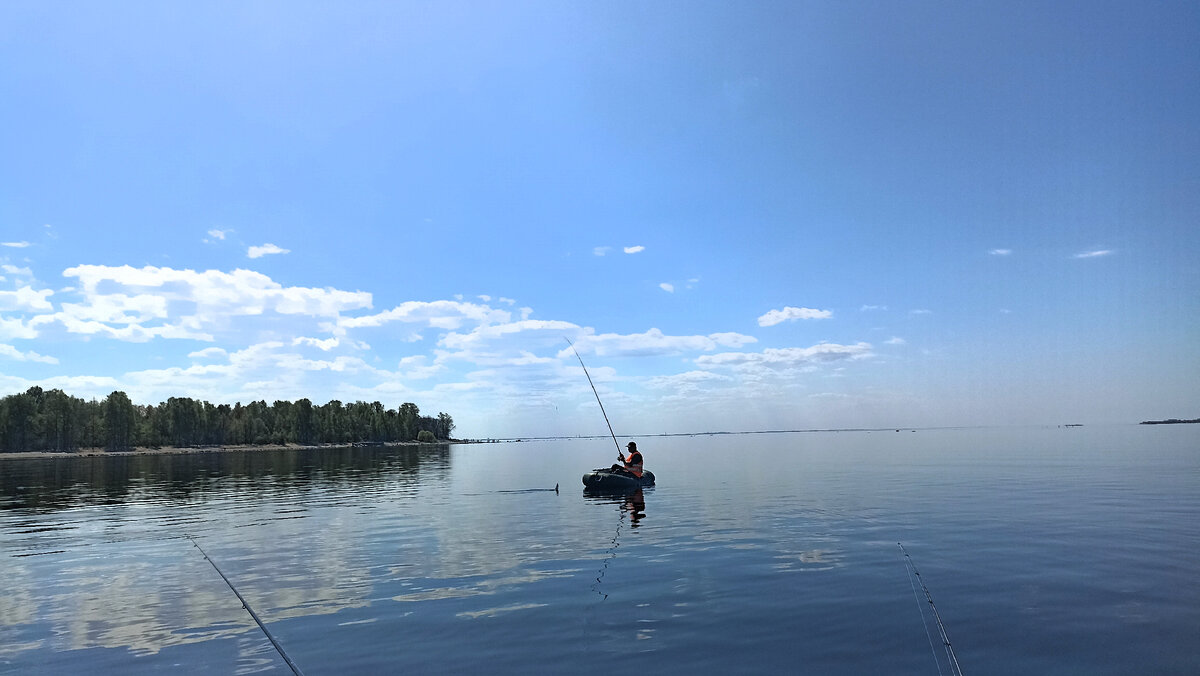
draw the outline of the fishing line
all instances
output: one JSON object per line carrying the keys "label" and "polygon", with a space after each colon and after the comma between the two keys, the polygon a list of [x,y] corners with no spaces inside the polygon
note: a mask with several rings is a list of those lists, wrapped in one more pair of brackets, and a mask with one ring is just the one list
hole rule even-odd
{"label": "fishing line", "polygon": [[302,672],[286,653],[281,645],[270,632],[242,595],[219,568],[215,562],[211,559],[191,536],[186,536],[216,571],[242,603],[242,607],[248,612],[296,676],[303,676]]}
{"label": "fishing line", "polygon": [[616,438],[597,391],[582,359],[578,352],[574,347],[570,340],[564,337],[576,355],[597,400],[615,445],[617,447],[619,456],[623,456],[619,443]]}
{"label": "fishing line", "polygon": [[601,590],[602,583],[610,564],[617,555],[617,550],[620,545],[620,539],[622,527],[624,523],[624,512],[620,511],[618,524],[613,537],[603,559],[601,568],[597,571],[599,575],[595,578],[595,582],[590,589],[600,596],[602,601],[608,599],[608,593]]}
{"label": "fishing line", "polygon": [[909,561],[906,560],[906,570],[914,596],[914,599],[917,604],[929,645],[939,676],[942,676],[942,672],[939,659],[935,648],[933,642],[925,612],[921,604],[911,566],[909,565]]}
{"label": "fishing line", "polygon": [[[946,631],[931,595],[912,559],[901,543],[897,542],[904,557],[912,584],[914,574],[918,581],[934,617],[939,634],[947,655],[952,673],[962,676],[962,671],[959,665]],[[938,670],[941,675],[940,662],[926,623],[924,612],[921,608],[920,599],[916,596],[915,583],[914,586],[914,597],[921,612],[922,618]]]}
{"label": "fishing line", "polygon": [[[615,532],[592,589],[597,595],[601,596],[601,601],[608,599],[608,593],[601,591],[602,582],[611,561],[617,556],[617,549],[620,545],[620,539],[621,529],[624,522],[624,512],[619,513],[619,521]],[[623,453],[612,429],[611,424],[604,409],[603,404],[592,380],[581,357],[570,340],[564,337],[575,354],[585,374],[599,405],[615,445],[618,451],[618,455],[623,458]]]}

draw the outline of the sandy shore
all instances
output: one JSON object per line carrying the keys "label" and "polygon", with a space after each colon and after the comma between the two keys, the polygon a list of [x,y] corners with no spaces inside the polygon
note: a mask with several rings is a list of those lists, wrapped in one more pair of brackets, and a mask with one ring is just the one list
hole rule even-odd
{"label": "sandy shore", "polygon": [[[0,453],[0,460],[9,459],[36,459],[149,455],[172,455],[229,452],[249,452],[333,448],[346,448],[358,445],[352,444],[326,444],[314,445],[285,444],[281,445],[248,445],[181,447],[136,447],[130,450],[120,451],[109,451],[99,448],[84,448],[73,451],[61,452],[40,451],[36,452],[16,452]],[[360,445],[364,448],[401,447],[414,447],[438,445],[418,442],[390,442],[383,444]],[[441,443],[469,443],[456,440]]]}

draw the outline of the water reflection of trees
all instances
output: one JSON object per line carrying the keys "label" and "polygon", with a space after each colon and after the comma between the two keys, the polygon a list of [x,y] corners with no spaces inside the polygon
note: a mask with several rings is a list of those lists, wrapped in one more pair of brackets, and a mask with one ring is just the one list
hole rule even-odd
{"label": "water reflection of trees", "polygon": [[[344,509],[306,509],[359,504],[366,494],[417,491],[418,484],[446,482],[452,455],[449,446],[307,449],[168,455],[83,457],[4,461],[0,468],[1,545],[12,557],[6,564],[8,591],[0,603],[0,631],[14,640],[0,650],[0,659],[25,660],[34,651],[125,647],[134,655],[150,655],[168,648],[184,649],[234,637],[255,642],[255,628],[230,591],[183,535],[195,532],[272,623],[369,605],[373,583],[371,531],[346,526]],[[80,513],[73,508],[96,506],[104,508]]]}
{"label": "water reflection of trees", "polygon": [[367,484],[387,480],[413,484],[421,474],[444,480],[450,469],[449,445],[425,445],[417,447],[338,447],[192,453],[47,458],[4,461],[0,475],[0,509],[56,510],[91,505],[124,503],[131,499],[187,502],[204,499],[217,492],[228,494],[230,480],[264,497],[316,485],[341,484]]}

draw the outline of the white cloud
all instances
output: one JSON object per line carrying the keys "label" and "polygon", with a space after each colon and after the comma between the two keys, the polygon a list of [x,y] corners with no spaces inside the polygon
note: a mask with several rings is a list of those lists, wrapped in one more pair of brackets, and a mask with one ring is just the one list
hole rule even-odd
{"label": "white cloud", "polygon": [[206,232],[210,237],[216,240],[225,240],[227,235],[233,230],[210,229]]}
{"label": "white cloud", "polygon": [[[575,339],[610,413],[646,409],[651,396],[699,421],[726,404],[740,405],[751,428],[772,402],[796,402],[813,382],[799,374],[830,368],[870,354],[870,345],[815,346],[804,351],[765,351],[755,356],[720,357],[719,352],[739,353],[758,341],[753,336],[730,332],[678,336],[655,329],[627,335],[603,334],[571,322],[532,319],[533,310],[494,294],[481,301],[408,302],[377,313],[369,293],[287,287],[256,271],[80,266],[63,272],[73,290],[40,291],[36,317],[0,313],[0,340],[19,347],[3,350],[0,364],[20,356],[27,362],[52,359],[23,349],[48,349],[12,336],[29,336],[53,323],[58,332],[48,336],[54,341],[74,337],[78,346],[89,338],[105,337],[134,342],[169,337],[211,341],[208,348],[189,342],[166,345],[146,354],[148,369],[120,374],[117,360],[93,364],[90,376],[73,377],[67,391],[76,396],[103,395],[114,389],[124,389],[137,403],[152,403],[173,396],[188,396],[215,402],[310,398],[319,403],[331,399],[419,403],[424,411],[450,410],[465,429],[469,424],[490,434],[518,423],[502,419],[514,410],[532,425],[569,426],[576,395],[590,407],[593,396],[562,336]],[[420,336],[427,333],[427,346],[402,344],[396,335]],[[357,330],[379,350],[357,340]],[[667,375],[683,362],[686,373]],[[52,377],[33,383],[46,387]]]}
{"label": "white cloud", "polygon": [[[348,356],[336,356],[326,359],[307,359],[283,341],[265,341],[234,352],[212,349],[192,353],[193,358],[205,358],[213,363],[138,371],[123,374],[120,378],[121,387],[137,402],[159,401],[182,393],[216,403],[264,399],[269,402],[276,399],[295,400],[303,397],[328,396],[345,400],[370,399],[369,390],[395,380],[397,374],[371,367],[359,358]],[[392,392],[404,389],[393,386]]]}
{"label": "white cloud", "polygon": [[290,250],[281,248],[274,244],[267,243],[260,246],[252,246],[248,248],[247,256],[252,259],[256,259],[266,255],[279,254],[285,254],[290,253]]}
{"label": "white cloud", "polygon": [[417,355],[403,358],[399,362],[399,375],[406,380],[422,380],[430,378],[446,370],[444,366],[440,364],[428,364],[426,355]]}
{"label": "white cloud", "polygon": [[822,343],[806,348],[768,348],[758,353],[750,352],[724,353],[712,355],[702,355],[695,360],[698,365],[709,367],[730,367],[757,366],[775,368],[792,368],[803,365],[849,359],[861,359],[871,355],[871,345],[863,341],[853,345],[845,345],[830,343]]}
{"label": "white cloud", "polygon": [[378,314],[352,318],[344,317],[338,320],[339,329],[381,326],[391,322],[420,323],[431,327],[452,330],[460,328],[465,322],[490,323],[507,323],[511,316],[507,311],[493,309],[486,305],[452,301],[435,301],[431,302],[407,301],[392,309]]}
{"label": "white cloud", "polygon": [[377,369],[371,367],[361,359],[356,357],[342,356],[335,357],[331,360],[316,360],[304,358],[298,355],[280,355],[277,359],[277,364],[281,369],[288,370],[297,369],[305,371],[329,371],[337,373],[378,373]]}
{"label": "white cloud", "polygon": [[860,311],[885,311],[889,308],[884,305],[863,305],[860,309]]}
{"label": "white cloud", "polygon": [[304,345],[316,348],[326,352],[331,350],[340,344],[340,340],[335,337],[322,340],[309,337],[295,337],[291,343],[293,346],[300,345]]}
{"label": "white cloud", "polygon": [[1000,256],[1006,256],[1011,255],[1012,251],[1011,249],[997,248],[989,251],[989,255]]}
{"label": "white cloud", "polygon": [[730,376],[719,374],[708,371],[693,370],[688,372],[677,374],[651,377],[645,383],[647,387],[654,389],[671,389],[683,391],[697,391],[712,383],[729,382],[734,381]]}
{"label": "white cloud", "polygon": [[717,333],[709,334],[708,338],[712,340],[717,346],[738,348],[750,344],[756,343],[757,339],[751,336],[730,332]]}
{"label": "white cloud", "polygon": [[19,241],[17,242],[0,242],[0,246],[12,248],[26,248],[32,245],[27,241]]}
{"label": "white cloud", "polygon": [[[561,341],[561,337],[581,330],[578,325],[564,321],[523,319],[518,321],[495,324],[484,324],[465,334],[449,333],[438,342],[439,346],[455,350],[467,350],[477,348],[486,342],[490,342],[520,334],[527,334],[533,332],[553,332],[555,342]],[[530,340],[523,337],[523,341]]]}
{"label": "white cloud", "polygon": [[32,320],[25,320],[18,318],[7,318],[0,316],[0,339],[34,339],[38,337],[38,330]]}
{"label": "white cloud", "polygon": [[99,321],[82,320],[65,313],[58,313],[54,315],[42,315],[32,321],[31,325],[38,325],[56,321],[62,325],[69,333],[100,336],[135,343],[147,342],[155,338],[188,339],[210,342],[216,339],[211,333],[194,330],[181,324],[146,327],[133,323],[120,327],[114,327]]}
{"label": "white cloud", "polygon": [[513,366],[545,365],[550,364],[557,364],[559,360],[548,357],[540,357],[528,351],[522,350],[517,357],[509,359],[506,363]]}
{"label": "white cloud", "polygon": [[52,364],[58,364],[59,360],[54,357],[42,355],[32,351],[26,352],[21,352],[11,345],[5,344],[0,344],[0,357],[6,357],[24,362],[28,361]]}
{"label": "white cloud", "polygon": [[612,247],[606,246],[598,246],[593,249],[593,254],[596,256],[604,256],[610,251]]}
{"label": "white cloud", "polygon": [[773,326],[786,321],[792,321],[800,319],[822,319],[832,317],[832,312],[828,310],[820,310],[808,308],[800,308],[788,306],[780,310],[772,310],[763,315],[758,318],[758,324],[763,327]]}
{"label": "white cloud", "polygon": [[634,254],[642,252],[646,249],[644,248],[646,247],[639,245],[634,246],[624,247],[623,251],[627,254]]}
{"label": "white cloud", "polygon": [[115,293],[111,294],[91,296],[85,304],[69,303],[62,303],[62,313],[75,319],[118,324],[139,324],[158,319],[165,319],[168,315],[168,301],[163,295],[139,294],[132,296],[125,294]]}
{"label": "white cloud", "polygon": [[48,289],[35,290],[31,287],[23,287],[13,291],[0,291],[0,311],[23,311],[36,312],[53,310],[51,303],[47,300],[54,292]]}
{"label": "white cloud", "polygon": [[104,336],[121,340],[143,342],[158,337],[211,341],[215,339],[213,331],[234,331],[244,329],[236,321],[238,317],[289,316],[299,321],[314,318],[339,318],[342,312],[371,307],[370,293],[298,287],[285,287],[259,273],[240,269],[229,272],[215,270],[197,271],[148,266],[142,268],[83,265],[63,271],[65,277],[79,279],[77,291],[82,297],[81,303],[63,303],[61,312],[35,317],[30,325],[59,322],[71,333]]}
{"label": "white cloud", "polygon": [[663,290],[669,293],[674,293],[674,285],[666,282],[659,284],[659,287]]}
{"label": "white cloud", "polygon": [[[716,333],[705,336],[669,336],[664,334],[658,328],[651,328],[647,332],[639,334],[613,334],[587,335],[579,337],[575,344],[581,352],[591,352],[600,356],[664,356],[692,352],[708,352],[720,347],[741,347],[747,344],[758,342],[756,338],[736,333]],[[573,356],[569,348],[559,353],[560,358]]]}
{"label": "white cloud", "polygon": [[909,312],[910,315],[925,315],[932,314],[932,310],[926,309],[914,309]]}
{"label": "white cloud", "polygon": [[1080,259],[1109,256],[1115,252],[1111,250],[1092,250],[1075,254],[1072,258]]}
{"label": "white cloud", "polygon": [[122,287],[161,296],[168,300],[195,303],[199,314],[214,313],[241,315],[257,315],[269,310],[284,314],[301,314],[315,316],[335,316],[347,310],[370,308],[371,294],[359,291],[349,292],[329,288],[285,287],[260,273],[242,269],[226,272],[211,270],[199,272],[193,270],[148,266],[139,269],[128,266],[116,267],[84,265],[66,269],[62,275],[79,279],[82,292],[91,300],[115,294],[98,292],[99,287]]}
{"label": "white cloud", "polygon": [[903,345],[907,343],[903,338],[895,336],[885,341],[885,344],[894,345]]}
{"label": "white cloud", "polygon": [[217,347],[211,347],[192,352],[187,355],[189,358],[198,359],[217,359],[229,356],[228,352],[224,349]]}
{"label": "white cloud", "polygon": [[30,277],[32,277],[32,270],[27,267],[19,267],[9,264],[0,265],[0,270],[8,274]]}

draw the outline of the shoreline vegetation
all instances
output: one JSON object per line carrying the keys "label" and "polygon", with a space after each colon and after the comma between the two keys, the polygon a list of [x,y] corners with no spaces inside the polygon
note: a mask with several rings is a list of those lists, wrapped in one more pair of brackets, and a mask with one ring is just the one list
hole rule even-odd
{"label": "shoreline vegetation", "polygon": [[1143,421],[1138,424],[1145,425],[1177,424],[1200,424],[1200,418],[1187,420],[1171,418],[1172,419],[1145,421]]}
{"label": "shoreline vegetation", "polygon": [[391,410],[378,401],[345,403],[334,399],[320,406],[305,398],[294,401],[252,401],[247,404],[215,404],[185,397],[173,397],[156,405],[135,405],[123,391],[114,391],[102,401],[80,399],[57,389],[45,390],[35,386],[22,393],[0,397],[0,456],[41,452],[53,454],[84,453],[151,453],[169,449],[231,450],[264,447],[341,447],[398,443],[451,441],[455,425],[452,417],[444,411],[435,416],[422,415],[416,404],[407,402]]}

